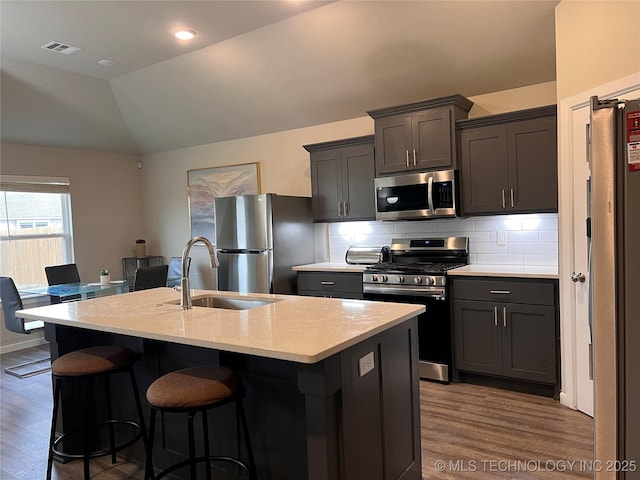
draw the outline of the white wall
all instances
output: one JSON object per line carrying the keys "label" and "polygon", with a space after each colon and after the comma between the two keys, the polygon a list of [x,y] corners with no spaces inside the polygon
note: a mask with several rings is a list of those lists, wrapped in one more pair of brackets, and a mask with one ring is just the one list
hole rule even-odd
{"label": "white wall", "polygon": [[640,71],[640,1],[583,1],[563,0],[556,8],[556,47],[557,93],[558,101],[627,76]]}

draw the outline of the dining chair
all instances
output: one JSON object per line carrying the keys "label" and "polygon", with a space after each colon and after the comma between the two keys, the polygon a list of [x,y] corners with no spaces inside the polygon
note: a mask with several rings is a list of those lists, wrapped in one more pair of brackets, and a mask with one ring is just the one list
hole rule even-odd
{"label": "dining chair", "polygon": [[[2,304],[5,326],[8,330],[18,333],[25,334],[29,334],[33,332],[44,328],[44,322],[40,321],[33,321],[25,322],[23,319],[16,316],[16,312],[24,307],[12,277],[0,277],[0,299]],[[24,378],[48,371],[50,370],[50,365],[33,370],[24,371],[25,368],[46,362],[50,362],[50,357],[40,359],[4,368],[5,372],[19,378]]]}
{"label": "dining chair", "polygon": [[[55,285],[75,283],[80,283],[80,278],[76,263],[68,264],[44,267],[49,287],[50,286]],[[78,300],[81,299],[81,295],[70,295],[62,299],[59,297],[51,297],[51,303],[58,303]]]}
{"label": "dining chair", "polygon": [[[169,262],[167,278],[167,287],[173,287],[181,285],[182,271],[182,257],[171,257]],[[187,270],[190,268],[191,257],[187,257]]]}
{"label": "dining chair", "polygon": [[159,287],[165,287],[167,284],[168,265],[156,265],[154,266],[140,267],[136,269],[133,286],[133,291],[137,291]]}

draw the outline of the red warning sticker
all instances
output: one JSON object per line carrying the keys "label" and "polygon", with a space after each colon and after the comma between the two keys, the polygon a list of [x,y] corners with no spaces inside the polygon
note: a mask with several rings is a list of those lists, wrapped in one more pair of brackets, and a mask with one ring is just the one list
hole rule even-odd
{"label": "red warning sticker", "polygon": [[628,112],[626,116],[626,124],[627,137],[626,141],[627,145],[627,151],[628,167],[629,171],[640,171],[640,111],[633,112]]}

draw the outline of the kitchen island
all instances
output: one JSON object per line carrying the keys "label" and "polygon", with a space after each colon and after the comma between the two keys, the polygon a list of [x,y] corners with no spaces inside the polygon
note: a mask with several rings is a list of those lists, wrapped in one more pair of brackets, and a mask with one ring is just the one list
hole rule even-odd
{"label": "kitchen island", "polygon": [[[86,346],[108,343],[126,345],[141,355],[136,370],[143,395],[150,383],[161,375],[180,368],[204,364],[218,364],[232,367],[241,374],[247,387],[246,408],[259,479],[346,479],[421,479],[420,423],[416,316],[425,309],[419,305],[278,295],[244,294],[195,290],[192,295],[194,302],[206,296],[228,303],[244,302],[242,309],[195,307],[191,310],[180,310],[179,293],[172,289],[160,288],[108,297],[23,310],[19,315],[27,320],[45,320],[53,358]],[[183,458],[187,449],[181,422],[168,417],[163,420],[164,438],[157,438],[153,464],[160,468]],[[214,433],[213,451],[235,454],[236,442],[233,416],[222,410],[209,416]],[[67,408],[63,405],[63,421],[72,425],[74,414],[72,399],[67,398]],[[117,412],[133,414],[124,400],[116,406]],[[142,453],[138,450],[129,453],[140,462]]]}

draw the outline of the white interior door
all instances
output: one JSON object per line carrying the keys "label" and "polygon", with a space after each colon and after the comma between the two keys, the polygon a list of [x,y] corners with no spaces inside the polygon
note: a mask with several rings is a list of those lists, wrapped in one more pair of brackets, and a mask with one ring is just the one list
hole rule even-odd
{"label": "white interior door", "polygon": [[573,165],[573,236],[574,248],[573,253],[574,281],[573,285],[575,304],[576,366],[576,405],[577,409],[593,417],[593,386],[591,340],[589,325],[589,285],[588,240],[586,234],[586,220],[588,216],[588,190],[587,183],[590,175],[588,162],[587,139],[587,129],[589,122],[589,105],[573,111],[573,150],[574,154]]}

